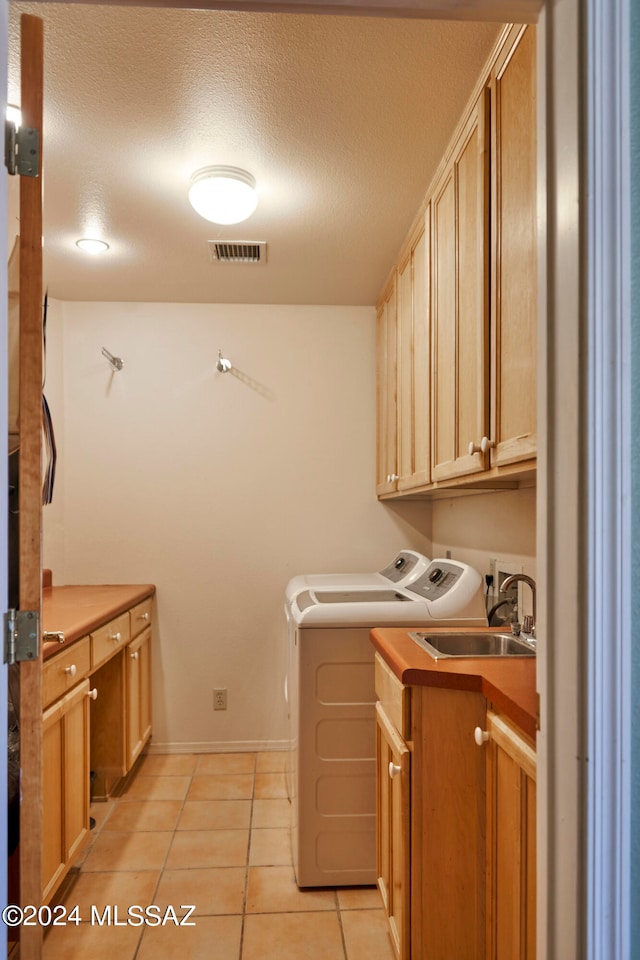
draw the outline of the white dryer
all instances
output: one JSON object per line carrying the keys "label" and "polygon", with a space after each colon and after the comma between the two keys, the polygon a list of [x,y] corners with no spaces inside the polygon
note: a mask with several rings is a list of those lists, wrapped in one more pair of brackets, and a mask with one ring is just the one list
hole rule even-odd
{"label": "white dryer", "polygon": [[298,593],[311,589],[381,589],[394,586],[403,587],[417,580],[429,566],[430,560],[418,552],[408,549],[403,549],[382,570],[374,572],[352,573],[307,574],[293,577],[287,585],[285,593],[285,602],[290,604]]}
{"label": "white dryer", "polygon": [[340,584],[334,589],[316,587],[294,592],[286,606],[289,642],[290,761],[287,779],[292,810],[292,851],[298,886],[345,886],[376,883],[375,840],[375,719],[374,652],[368,636],[372,627],[385,625],[478,626],[487,624],[480,574],[469,566],[449,559],[431,561],[419,577],[407,586],[378,589]]}

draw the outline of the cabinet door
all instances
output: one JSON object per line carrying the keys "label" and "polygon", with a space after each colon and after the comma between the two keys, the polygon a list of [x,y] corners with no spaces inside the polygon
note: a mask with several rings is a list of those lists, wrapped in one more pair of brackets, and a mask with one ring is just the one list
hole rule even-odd
{"label": "cabinet door", "polygon": [[397,731],[378,702],[376,706],[377,804],[377,862],[378,884],[388,919],[392,942],[396,956],[401,960],[407,960],[410,956],[410,918],[409,909],[410,885],[410,749]]}
{"label": "cabinet door", "polygon": [[397,355],[397,304],[396,279],[395,272],[378,307],[377,320],[377,480],[376,491],[378,495],[395,491],[398,477],[397,470],[397,383],[396,375]]}
{"label": "cabinet door", "polygon": [[492,384],[491,438],[495,444],[490,454],[492,466],[536,457],[536,395],[537,263],[536,201],[536,52],[535,27],[514,28],[491,75],[492,122]]}
{"label": "cabinet door", "polygon": [[535,960],[536,892],[536,760],[534,747],[502,718],[490,711],[488,715],[489,738],[487,764],[487,960]]}
{"label": "cabinet door", "polygon": [[481,693],[432,687],[415,687],[412,707],[414,730],[413,740],[412,849],[412,934],[422,946],[419,960],[485,960],[485,809],[485,758],[475,745],[473,734],[474,726],[483,724],[486,716],[486,700]]}
{"label": "cabinet door", "polygon": [[[407,490],[430,482],[430,338],[427,249],[428,243],[424,220],[422,218],[409,243],[405,256],[398,269],[398,301],[397,305],[398,325],[398,490]],[[425,218],[428,227],[430,207]]]}
{"label": "cabinet door", "polygon": [[43,716],[43,847],[42,894],[44,903],[58,887],[89,831],[90,774],[89,767],[89,682],[85,680],[48,709]]}
{"label": "cabinet door", "polygon": [[63,786],[64,768],[64,751],[63,708],[61,704],[56,704],[44,713],[42,728],[43,765],[42,808],[43,814],[42,889],[42,898],[44,903],[64,875],[65,869],[64,828],[63,822],[64,796]]}
{"label": "cabinet door", "polygon": [[488,117],[488,91],[483,91],[454,146],[451,158],[437,184],[432,197],[432,456],[432,478],[437,481],[481,471],[486,467],[485,456],[479,452],[469,453],[469,443],[479,444],[488,429],[488,177],[487,149]]}
{"label": "cabinet door", "polygon": [[151,629],[147,628],[139,637],[128,645],[125,652],[126,658],[126,684],[127,696],[126,700],[127,718],[127,770],[131,769],[150,735],[151,725]]}

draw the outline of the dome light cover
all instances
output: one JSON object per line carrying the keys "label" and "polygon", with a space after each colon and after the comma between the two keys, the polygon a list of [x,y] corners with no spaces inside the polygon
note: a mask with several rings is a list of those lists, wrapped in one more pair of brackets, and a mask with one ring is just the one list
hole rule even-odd
{"label": "dome light cover", "polygon": [[242,222],[251,216],[257,207],[258,201],[255,178],[249,173],[239,168],[219,165],[202,168],[192,175],[189,193],[189,201],[198,214],[208,221],[218,224],[232,224]]}

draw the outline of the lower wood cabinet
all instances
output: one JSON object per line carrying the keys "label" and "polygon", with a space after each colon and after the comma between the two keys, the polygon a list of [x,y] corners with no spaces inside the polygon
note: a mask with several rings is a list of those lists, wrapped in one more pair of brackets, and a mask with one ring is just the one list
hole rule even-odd
{"label": "lower wood cabinet", "polygon": [[126,741],[126,759],[127,770],[131,768],[140,754],[151,733],[151,628],[147,627],[144,632],[127,646],[125,654],[127,732]]}
{"label": "lower wood cabinet", "polygon": [[43,902],[47,902],[60,884],[89,831],[90,778],[89,759],[89,680],[85,679],[44,711],[42,728],[43,748],[43,839],[42,880]]}
{"label": "lower wood cabinet", "polygon": [[402,685],[379,654],[375,657],[377,736],[377,876],[397,960],[536,960],[536,745],[502,715],[489,708],[483,693],[439,687]]}
{"label": "lower wood cabinet", "polygon": [[148,598],[48,659],[43,666],[43,824],[42,903],[50,901],[70,868],[90,829],[90,798],[92,773],[94,778],[93,799],[106,799],[136,762],[151,734],[151,617],[152,597]]}
{"label": "lower wood cabinet", "polygon": [[377,867],[378,885],[388,919],[393,948],[399,960],[409,960],[410,954],[409,904],[410,886],[410,787],[410,749],[378,702],[376,706],[377,733],[376,738],[377,778]]}
{"label": "lower wood cabinet", "polygon": [[473,728],[485,720],[486,699],[479,693],[418,686],[404,687],[380,657],[376,654],[376,680],[378,731],[378,863],[379,883],[388,917],[392,941],[399,960],[484,960],[485,940],[485,893],[484,882],[485,832],[485,759],[474,743]]}
{"label": "lower wood cabinet", "polygon": [[536,960],[536,755],[534,745],[501,715],[489,711],[487,715],[487,939],[487,960]]}
{"label": "lower wood cabinet", "polygon": [[[91,764],[95,775],[94,798],[101,799],[110,796],[120,779],[130,771],[151,734],[151,627],[147,626],[140,634],[119,650],[92,675],[92,681],[97,691],[97,698],[91,705]],[[142,629],[140,622],[137,629]]]}

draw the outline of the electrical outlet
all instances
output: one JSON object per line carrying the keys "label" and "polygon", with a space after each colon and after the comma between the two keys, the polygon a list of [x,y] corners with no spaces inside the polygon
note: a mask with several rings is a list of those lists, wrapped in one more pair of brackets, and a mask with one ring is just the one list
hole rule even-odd
{"label": "electrical outlet", "polygon": [[[489,562],[490,570],[490,574],[493,578],[493,590],[496,595],[502,592],[501,587],[504,580],[509,576],[516,573],[524,573],[523,565],[515,561],[497,558],[491,558]],[[508,592],[517,594],[517,585],[513,585]]]}
{"label": "electrical outlet", "polygon": [[227,688],[215,688],[213,691],[213,710],[227,710]]}

